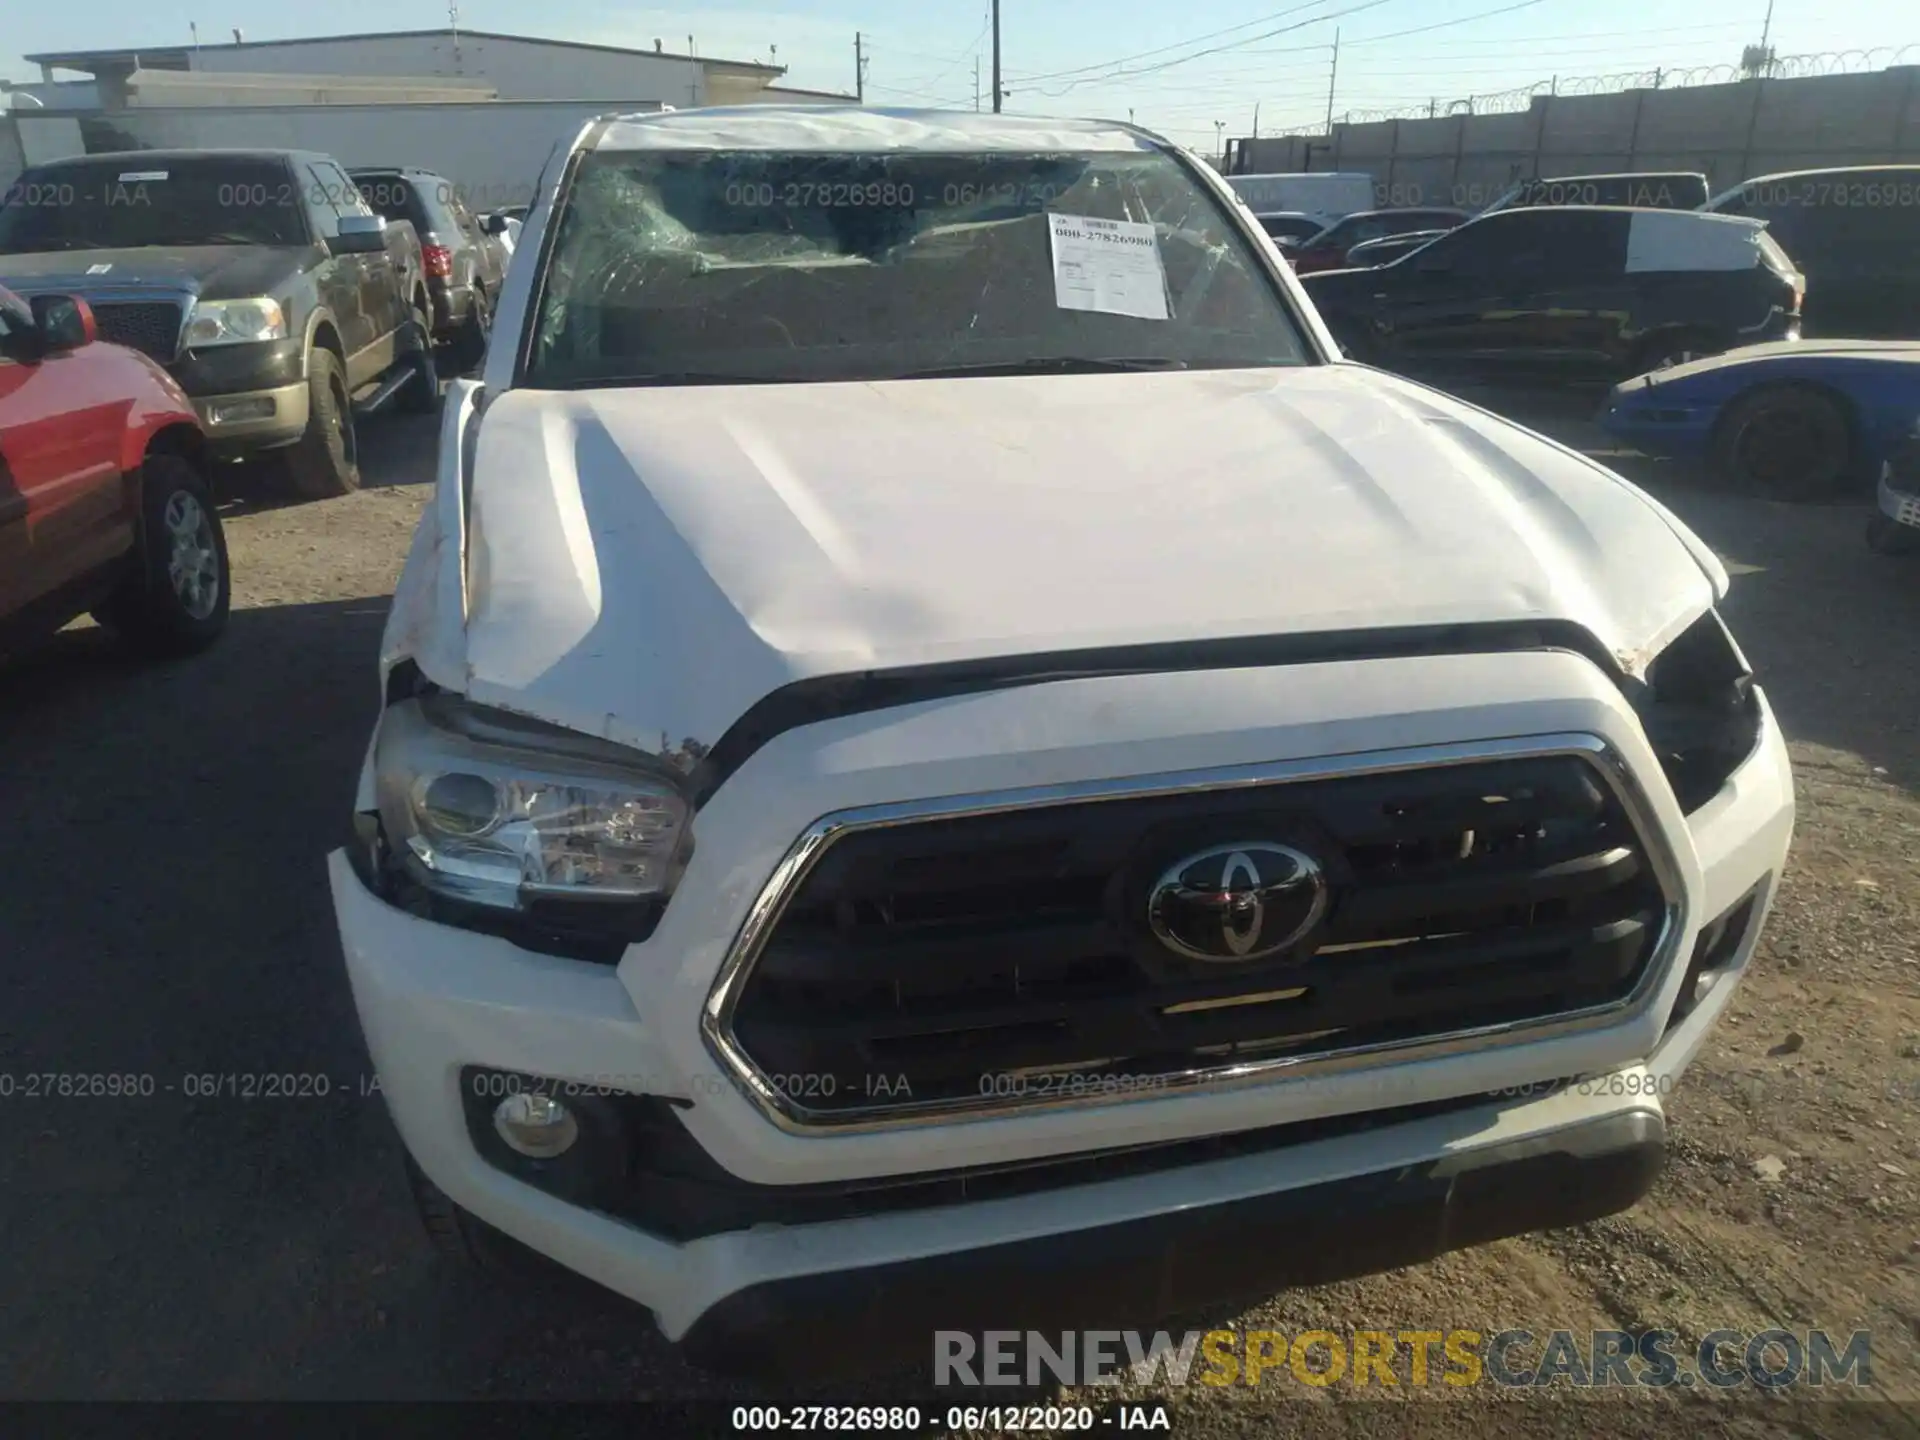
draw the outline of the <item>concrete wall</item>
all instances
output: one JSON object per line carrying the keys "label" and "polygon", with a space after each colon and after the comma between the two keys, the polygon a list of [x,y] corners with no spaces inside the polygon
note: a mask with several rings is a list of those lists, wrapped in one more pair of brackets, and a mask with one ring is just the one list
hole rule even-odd
{"label": "concrete wall", "polygon": [[1471,208],[1492,201],[1517,178],[1631,170],[1696,170],[1706,173],[1715,192],[1757,175],[1793,169],[1899,161],[1920,163],[1920,67],[1901,67],[1865,74],[1772,80],[1585,96],[1539,96],[1527,112],[1427,118],[1335,126],[1332,134],[1238,141],[1235,151],[1238,171],[1368,170],[1383,204],[1455,204]]}
{"label": "concrete wall", "polygon": [[481,78],[493,83],[503,100],[565,100],[589,98],[655,102],[683,108],[706,103],[703,62],[682,57],[598,50],[515,40],[429,34],[361,37],[285,44],[251,43],[241,47],[210,47],[189,53],[190,66],[194,71]]}
{"label": "concrete wall", "polygon": [[434,171],[451,181],[473,209],[481,211],[531,202],[538,175],[556,143],[570,140],[584,122],[607,111],[652,109],[621,100],[358,106],[146,108],[80,118],[14,115],[29,163],[65,155],[132,149],[254,147],[311,149],[329,154],[348,167],[407,165]]}
{"label": "concrete wall", "polygon": [[139,69],[124,80],[127,107],[198,107],[220,105],[282,106],[287,105],[473,102],[497,99],[494,86],[487,80],[462,77],[433,77],[338,76],[314,74],[197,74],[184,71]]}

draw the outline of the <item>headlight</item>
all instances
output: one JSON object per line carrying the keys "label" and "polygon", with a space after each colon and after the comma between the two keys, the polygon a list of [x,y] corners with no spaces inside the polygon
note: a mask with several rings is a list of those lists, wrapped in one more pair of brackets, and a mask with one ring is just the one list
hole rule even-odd
{"label": "headlight", "polygon": [[186,331],[186,345],[191,348],[287,338],[288,332],[282,307],[272,298],[250,298],[228,301],[202,301],[195,304]]}
{"label": "headlight", "polygon": [[1715,795],[1738,766],[1753,752],[1759,737],[1759,703],[1748,664],[1716,612],[1709,610],[1670,644],[1650,665],[1644,684],[1632,688],[1632,698],[1644,730],[1684,812],[1691,814]]}
{"label": "headlight", "polygon": [[672,775],[648,769],[645,757],[623,747],[442,695],[394,703],[383,715],[375,746],[376,797],[389,860],[420,888],[468,907],[572,923],[625,906],[663,902],[677,882],[690,848],[689,804]]}

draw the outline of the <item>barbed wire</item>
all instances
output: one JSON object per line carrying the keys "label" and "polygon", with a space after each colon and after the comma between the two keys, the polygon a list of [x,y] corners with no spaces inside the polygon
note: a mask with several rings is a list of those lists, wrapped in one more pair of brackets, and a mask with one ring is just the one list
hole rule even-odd
{"label": "barbed wire", "polygon": [[[1393,108],[1347,110],[1338,117],[1342,123],[1357,124],[1396,120],[1513,113],[1529,110],[1536,98],[1609,94],[1641,89],[1669,89],[1738,82],[1751,78],[1780,79],[1866,73],[1920,61],[1920,44],[1913,44],[1763,58],[1749,67],[1737,63],[1653,68],[1599,75],[1557,76],[1506,90],[1445,100],[1435,99]],[[1324,126],[1312,122],[1273,130],[1274,136],[1322,134]]]}

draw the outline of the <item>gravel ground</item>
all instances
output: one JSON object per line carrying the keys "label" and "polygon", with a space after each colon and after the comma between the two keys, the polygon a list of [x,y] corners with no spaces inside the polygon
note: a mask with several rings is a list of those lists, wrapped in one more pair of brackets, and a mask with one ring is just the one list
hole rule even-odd
{"label": "gravel ground", "polygon": [[[11,815],[0,880],[0,1071],[151,1075],[150,1097],[6,1101],[0,1145],[0,1398],[751,1399],[682,1365],[638,1311],[575,1291],[503,1294],[441,1265],[420,1234],[400,1180],[400,1148],[378,1100],[360,1093],[368,1068],[338,954],[320,858],[344,837],[353,776],[376,704],[373,658],[387,599],[432,474],[433,422],[399,417],[365,427],[368,489],[343,500],[297,507],[226,506],[237,597],[229,635],[190,664],[139,668],[85,621],[0,676],[0,787]],[[1737,571],[1729,616],[1791,736],[1801,810],[1793,863],[1764,946],[1735,1010],[1671,1102],[1674,1158],[1653,1196],[1625,1217],[1451,1256],[1412,1271],[1283,1295],[1229,1322],[1262,1329],[1676,1329],[1685,1350],[1712,1328],[1872,1331],[1872,1397],[1920,1397],[1920,989],[1920,566],[1868,554],[1857,507],[1791,508],[1716,493],[1678,467],[1608,456],[1678,509]],[[1734,1406],[1671,1390],[1656,1397],[1550,1394],[1500,1406],[1498,1424],[1515,1432],[1744,1433],[1789,1423],[1801,1433],[1915,1433],[1904,1411],[1885,1404]],[[1482,1405],[1428,1389],[1412,1407],[1349,1388],[1288,1385],[1286,1391],[1189,1387],[1164,1397],[1179,1435],[1265,1435],[1305,1421],[1339,1434],[1476,1434],[1490,1422]],[[191,1077],[264,1072],[328,1077],[325,1097],[273,1100],[187,1094]],[[1599,452],[1598,434],[1572,415],[1529,404],[1523,413],[1569,442]],[[681,1423],[657,1416],[640,1433],[677,1433]]]}

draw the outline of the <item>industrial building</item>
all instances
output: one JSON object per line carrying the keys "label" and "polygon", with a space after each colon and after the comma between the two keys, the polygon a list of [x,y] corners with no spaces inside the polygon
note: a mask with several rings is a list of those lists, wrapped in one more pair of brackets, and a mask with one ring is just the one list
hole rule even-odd
{"label": "industrial building", "polygon": [[324,151],[352,166],[406,164],[437,171],[463,187],[478,209],[523,202],[549,150],[588,117],[609,111],[768,103],[854,103],[854,96],[782,86],[783,65],[668,52],[662,39],[646,50],[450,28],[279,40],[198,44],[53,52],[24,57],[41,71],[40,82],[0,84],[11,96],[11,109],[0,120],[0,187],[30,164],[67,155],[125,149],[275,145]]}

